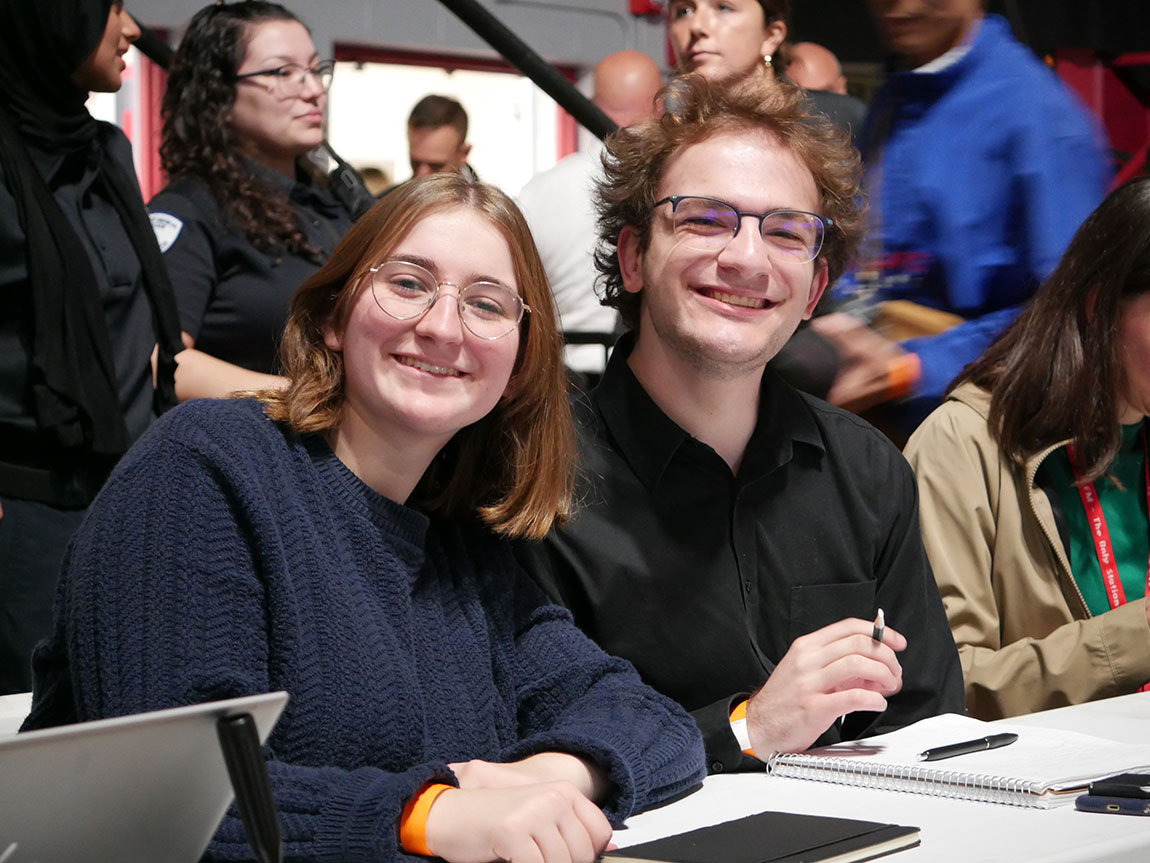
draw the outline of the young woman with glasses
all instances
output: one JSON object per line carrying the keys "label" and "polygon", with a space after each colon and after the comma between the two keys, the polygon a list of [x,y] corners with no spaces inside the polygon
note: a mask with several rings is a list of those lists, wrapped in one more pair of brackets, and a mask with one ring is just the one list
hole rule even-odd
{"label": "young woman with glasses", "polygon": [[[135,176],[130,144],[118,127],[95,120],[84,107],[90,91],[111,92],[120,89],[125,55],[141,32],[121,3],[108,0],[39,0],[0,3],[0,694],[26,691],[31,685],[30,655],[34,644],[49,633],[54,589],[66,543],[118,458],[164,408],[176,404],[171,372],[180,343],[175,304]],[[159,343],[155,385],[149,358]]]}
{"label": "young woman with glasses", "polygon": [[[630,665],[602,654],[514,563],[508,539],[541,537],[569,512],[574,452],[559,340],[544,271],[521,214],[502,192],[452,174],[437,174],[402,185],[365,215],[293,301],[282,349],[289,386],[226,400],[198,400],[173,410],[124,460],[78,535],[63,577],[55,636],[37,655],[38,678],[29,728],[283,688],[292,698],[266,749],[287,850],[295,860],[391,861],[402,853],[432,855],[459,862],[544,859],[591,863],[624,817],[689,788],[703,778],[703,747],[692,721],[677,705],[642,685]],[[209,848],[210,859],[236,859],[244,853],[240,822],[232,815]]]}
{"label": "young woman with glasses", "polygon": [[334,64],[319,58],[307,28],[291,13],[275,3],[251,1],[207,6],[193,17],[178,47],[163,102],[162,163],[172,182],[149,203],[154,228],[170,272],[179,307],[185,351],[179,356],[176,383],[180,400],[281,384],[276,353],[292,294],[320,265],[352,223],[352,217],[330,192],[323,174],[306,156],[323,142],[326,96]]}
{"label": "young woman with glasses", "polygon": [[1150,413],[1150,179],[1140,178],[1112,192],[1078,229],[1056,269],[1012,325],[951,384],[946,399],[912,436],[905,451],[919,482],[922,534],[962,660],[968,712],[988,720],[1135,692],[1150,682],[1150,590],[1146,416]]}

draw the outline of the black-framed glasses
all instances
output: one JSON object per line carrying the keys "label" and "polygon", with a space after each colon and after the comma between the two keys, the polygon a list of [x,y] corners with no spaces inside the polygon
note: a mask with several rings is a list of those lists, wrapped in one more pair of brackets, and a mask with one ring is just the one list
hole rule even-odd
{"label": "black-framed glasses", "polygon": [[333,77],[335,62],[331,60],[324,60],[310,67],[289,63],[277,67],[236,75],[236,81],[260,77],[269,77],[271,81],[271,89],[277,95],[283,98],[296,98],[303,92],[308,77],[311,76],[325,94],[330,87]]}
{"label": "black-framed glasses", "polygon": [[515,331],[529,308],[514,290],[497,282],[477,281],[462,287],[452,282],[438,281],[433,274],[421,266],[402,260],[392,260],[370,269],[372,294],[377,306],[386,314],[398,320],[408,320],[420,317],[432,308],[440,295],[439,288],[446,285],[459,289],[455,297],[463,325],[474,335],[485,340],[497,340]]}
{"label": "black-framed glasses", "polygon": [[814,260],[821,250],[827,227],[834,224],[832,219],[810,212],[792,209],[776,209],[761,213],[740,211],[727,202],[703,196],[667,196],[655,202],[654,207],[671,203],[673,232],[690,248],[711,252],[721,251],[737,234],[744,218],[758,219],[760,232],[772,259],[793,263],[805,263]]}

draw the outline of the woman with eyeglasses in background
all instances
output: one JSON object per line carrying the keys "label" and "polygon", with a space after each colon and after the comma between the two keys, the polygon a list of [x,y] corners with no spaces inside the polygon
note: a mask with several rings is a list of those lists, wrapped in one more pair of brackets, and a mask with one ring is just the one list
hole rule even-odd
{"label": "woman with eyeglasses in background", "polygon": [[[176,310],[165,268],[150,227],[135,175],[130,144],[118,127],[95,120],[84,107],[90,91],[113,92],[120,88],[125,54],[141,32],[121,3],[108,0],[39,0],[0,3],[0,694],[25,691],[31,687],[30,657],[33,645],[50,632],[52,600],[65,545],[117,460],[163,409],[175,404],[172,374],[180,342]],[[155,385],[149,358],[159,343]]]}
{"label": "woman with eyeglasses in background", "polygon": [[[364,216],[294,299],[282,346],[288,389],[267,389],[242,398],[197,400],[172,410],[125,459],[79,531],[62,578],[56,633],[36,655],[36,688],[29,728],[282,689],[292,697],[266,748],[288,857],[294,860],[389,861],[417,853],[462,863],[553,860],[592,863],[624,817],[691,788],[704,774],[702,743],[691,719],[678,705],[643,685],[631,665],[603,654],[514,562],[508,538],[540,538],[569,511],[575,448],[556,322],[544,271],[521,213],[504,193],[454,174],[437,174],[401,185]],[[207,852],[210,859],[247,859],[240,821],[232,814]]]}
{"label": "woman with eyeglasses in background", "polygon": [[186,350],[179,357],[175,383],[180,400],[284,384],[278,376],[277,349],[293,293],[313,274],[352,224],[352,216],[329,191],[324,173],[306,157],[323,142],[326,97],[333,62],[320,60],[307,28],[280,4],[252,1],[207,6],[193,16],[176,52],[163,101],[162,163],[172,182],[149,202],[153,226],[175,289]]}

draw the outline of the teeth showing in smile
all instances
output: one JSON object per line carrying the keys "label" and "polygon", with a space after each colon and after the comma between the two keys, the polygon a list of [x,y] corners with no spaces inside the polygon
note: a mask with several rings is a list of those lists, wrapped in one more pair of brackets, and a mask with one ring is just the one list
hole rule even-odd
{"label": "teeth showing in smile", "polygon": [[445,376],[462,376],[462,372],[450,368],[432,365],[421,361],[411,357],[400,356],[398,359],[400,363],[434,374]]}
{"label": "teeth showing in smile", "polygon": [[768,301],[764,298],[760,298],[741,295],[730,294],[718,291],[713,290],[703,292],[709,297],[731,305],[755,309],[762,309],[767,307]]}

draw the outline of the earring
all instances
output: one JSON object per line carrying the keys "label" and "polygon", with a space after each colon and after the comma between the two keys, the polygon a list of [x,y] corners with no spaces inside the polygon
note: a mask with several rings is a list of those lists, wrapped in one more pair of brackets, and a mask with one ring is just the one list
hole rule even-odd
{"label": "earring", "polygon": [[772,55],[768,54],[763,56],[763,62],[765,67],[771,68],[772,64]]}

